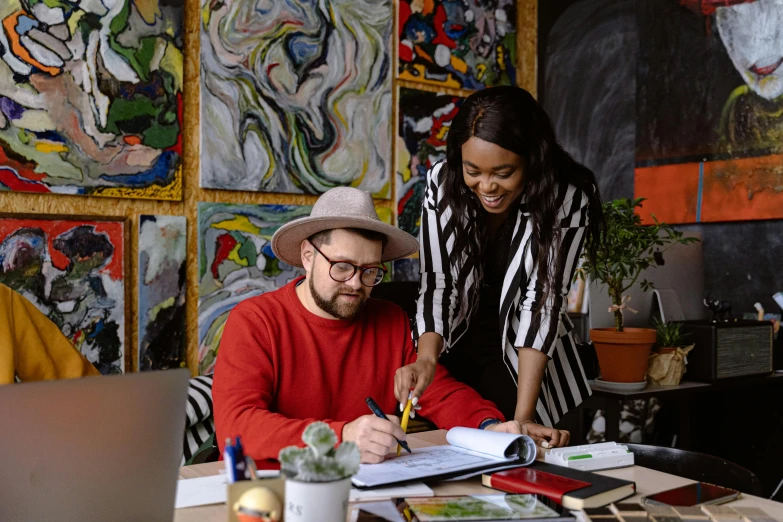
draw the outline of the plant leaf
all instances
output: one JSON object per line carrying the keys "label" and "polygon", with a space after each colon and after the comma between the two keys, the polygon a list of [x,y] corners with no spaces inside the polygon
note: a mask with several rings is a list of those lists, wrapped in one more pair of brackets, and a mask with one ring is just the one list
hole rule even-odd
{"label": "plant leaf", "polygon": [[341,443],[337,448],[334,458],[342,468],[344,476],[351,476],[358,472],[360,464],[361,458],[360,450],[354,442],[347,441]]}
{"label": "plant leaf", "polygon": [[294,446],[289,446],[281,450],[278,457],[281,465],[281,471],[288,476],[295,477],[299,471],[300,464],[307,456],[311,454],[309,448],[302,448]]}
{"label": "plant leaf", "polygon": [[337,437],[335,433],[329,425],[323,422],[318,421],[311,424],[306,428],[303,434],[302,439],[313,451],[317,456],[325,456],[333,449],[337,442]]}
{"label": "plant leaf", "polygon": [[294,479],[306,482],[325,482],[337,480],[345,478],[342,466],[333,458],[321,456],[317,456],[313,458],[303,460],[300,465],[298,474]]}

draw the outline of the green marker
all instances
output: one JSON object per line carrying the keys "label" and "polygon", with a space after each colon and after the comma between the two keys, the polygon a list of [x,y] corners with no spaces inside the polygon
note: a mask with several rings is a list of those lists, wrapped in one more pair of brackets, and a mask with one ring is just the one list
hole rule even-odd
{"label": "green marker", "polygon": [[590,454],[585,454],[581,455],[577,455],[568,457],[569,462],[571,460],[587,459],[592,458],[592,455]]}

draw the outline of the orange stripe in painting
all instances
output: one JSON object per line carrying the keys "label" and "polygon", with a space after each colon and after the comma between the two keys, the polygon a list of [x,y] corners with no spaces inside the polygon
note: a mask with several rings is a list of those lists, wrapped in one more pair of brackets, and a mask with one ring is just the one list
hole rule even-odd
{"label": "orange stripe in painting", "polygon": [[413,47],[415,51],[418,56],[423,59],[430,62],[430,63],[434,63],[434,61],[430,55],[425,52],[421,46],[417,45]]}
{"label": "orange stripe in painting", "polygon": [[40,63],[31,56],[25,47],[21,44],[19,36],[15,30],[19,16],[26,14],[24,11],[20,10],[7,17],[2,23],[6,30],[6,33],[11,42],[12,49],[18,58],[37,68],[54,76],[60,73],[60,69],[55,67],[46,66]]}
{"label": "orange stripe in painting", "polygon": [[634,196],[647,198],[639,212],[644,224],[653,224],[652,214],[660,221],[668,223],[696,223],[696,212],[698,193],[699,163],[687,163],[639,168],[635,169]]}
{"label": "orange stripe in painting", "polygon": [[771,155],[762,157],[736,159],[708,162],[704,166],[702,221],[728,221],[774,219],[783,218],[783,155]]}

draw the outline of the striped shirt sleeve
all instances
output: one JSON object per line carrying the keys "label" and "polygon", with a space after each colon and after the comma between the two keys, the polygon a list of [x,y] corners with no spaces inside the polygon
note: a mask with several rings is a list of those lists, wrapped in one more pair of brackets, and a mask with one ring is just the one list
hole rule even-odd
{"label": "striped shirt sleeve", "polygon": [[412,334],[414,342],[426,332],[435,332],[444,337],[444,350],[450,346],[451,323],[457,306],[458,292],[453,275],[451,271],[447,246],[453,246],[455,238],[449,222],[451,211],[443,202],[443,188],[439,181],[439,174],[445,163],[440,161],[428,171],[422,211],[419,237],[420,247],[420,282],[416,316],[414,321]]}
{"label": "striped shirt sleeve", "polygon": [[588,217],[588,199],[586,194],[572,185],[569,185],[558,214],[559,224],[561,228],[559,243],[552,248],[557,248],[560,258],[564,261],[555,275],[556,286],[538,312],[534,311],[543,298],[543,282],[538,279],[538,265],[542,262],[550,262],[551,256],[537,251],[534,240],[526,253],[525,265],[530,266],[528,285],[522,289],[523,294],[517,312],[518,327],[514,344],[515,348],[528,347],[542,351],[551,357],[563,328],[562,315],[565,310],[566,297],[582,251]]}

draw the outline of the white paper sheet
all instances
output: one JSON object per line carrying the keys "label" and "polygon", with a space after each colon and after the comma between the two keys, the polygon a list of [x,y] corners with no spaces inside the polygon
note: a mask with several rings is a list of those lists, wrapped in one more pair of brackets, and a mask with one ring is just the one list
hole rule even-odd
{"label": "white paper sheet", "polygon": [[[178,480],[175,505],[176,509],[199,506],[225,503],[227,500],[227,478],[225,472],[221,472],[220,474],[211,476]],[[279,471],[273,470],[261,470],[257,473],[259,478],[269,478],[279,476]]]}
{"label": "white paper sheet", "polygon": [[360,487],[376,487],[399,482],[424,479],[459,472],[464,476],[479,469],[475,474],[508,464],[507,468],[531,464],[536,458],[536,445],[529,436],[500,433],[469,428],[453,428],[446,434],[450,445],[414,449],[413,453],[391,458],[379,464],[361,465],[358,473],[353,477],[353,485]]}
{"label": "white paper sheet", "polygon": [[434,496],[433,490],[423,483],[415,483],[397,487],[380,488],[369,490],[360,490],[352,488],[350,492],[350,501],[355,502],[376,501],[397,498],[430,497]]}
{"label": "white paper sheet", "polygon": [[455,427],[447,432],[447,440],[450,445],[467,449],[505,459],[520,456],[526,465],[532,463],[536,455],[536,447],[534,442],[528,437],[522,435],[505,433],[461,427]]}
{"label": "white paper sheet", "polygon": [[397,509],[393,503],[389,501],[383,502],[374,502],[358,504],[352,507],[351,522],[355,522],[358,520],[359,510],[362,510],[380,517],[390,522],[405,522],[405,519],[402,514],[397,511]]}
{"label": "white paper sheet", "polygon": [[175,509],[205,505],[225,503],[227,499],[227,479],[225,474],[220,475],[179,480],[177,486]]}
{"label": "white paper sheet", "polygon": [[422,479],[428,477],[477,468],[494,464],[501,464],[508,460],[447,445],[414,449],[412,454],[407,454],[387,460],[379,464],[362,464],[359,471],[353,478],[354,485],[371,487],[405,481]]}

